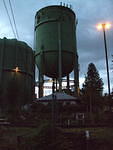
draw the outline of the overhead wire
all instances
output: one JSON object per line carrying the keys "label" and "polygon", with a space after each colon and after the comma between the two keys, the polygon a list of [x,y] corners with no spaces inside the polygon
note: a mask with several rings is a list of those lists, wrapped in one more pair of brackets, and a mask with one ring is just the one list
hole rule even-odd
{"label": "overhead wire", "polygon": [[12,30],[13,33],[15,38],[16,38],[16,34],[14,30],[13,26],[9,13],[6,5],[5,0],[3,0],[3,3],[6,10],[7,15],[9,19],[9,20]]}
{"label": "overhead wire", "polygon": [[19,35],[17,29],[15,18],[12,6],[11,1],[9,0],[9,3],[11,11],[14,24],[17,37],[19,40]]}

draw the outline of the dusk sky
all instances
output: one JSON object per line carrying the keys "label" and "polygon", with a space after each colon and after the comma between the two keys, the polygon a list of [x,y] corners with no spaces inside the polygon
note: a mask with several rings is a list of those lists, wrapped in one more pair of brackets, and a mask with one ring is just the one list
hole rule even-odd
{"label": "dusk sky", "polygon": [[[99,23],[109,22],[112,24],[111,29],[107,30],[106,33],[107,40],[108,54],[109,63],[110,75],[111,91],[113,87],[113,68],[112,62],[113,46],[113,0],[62,0],[62,2],[67,4],[72,5],[72,9],[75,13],[78,19],[77,32],[77,48],[79,57],[80,71],[80,85],[82,85],[85,75],[87,72],[87,68],[89,63],[91,63],[91,62],[95,64],[99,72],[101,78],[103,79],[104,83],[104,92],[107,92],[107,80],[106,73],[105,54],[104,49],[103,32],[96,29],[96,25]],[[12,5],[16,22],[18,32],[19,36],[19,40],[27,42],[29,46],[33,48],[34,38],[34,18],[37,11],[43,7],[51,5],[59,5],[61,1],[61,0],[30,0],[26,1],[20,0],[11,0]],[[5,8],[4,7],[3,0],[0,0],[0,38],[6,37],[9,38],[15,38],[12,31]],[[9,0],[5,0],[7,6],[9,11],[10,16],[11,16],[11,12],[9,8]]]}

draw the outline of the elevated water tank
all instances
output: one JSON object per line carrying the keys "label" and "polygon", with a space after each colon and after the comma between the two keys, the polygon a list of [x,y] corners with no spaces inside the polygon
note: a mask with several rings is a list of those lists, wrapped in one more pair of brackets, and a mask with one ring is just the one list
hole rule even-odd
{"label": "elevated water tank", "polygon": [[5,39],[0,39],[0,104],[7,106],[10,104],[17,103],[18,106],[25,105],[23,104],[29,103],[33,100],[34,92],[34,53],[30,47],[25,43],[17,40],[15,39],[11,39],[11,40],[4,38]]}
{"label": "elevated water tank", "polygon": [[61,76],[63,77],[69,74],[73,69],[76,57],[77,52],[76,51],[76,33],[75,35],[76,29],[76,17],[74,13],[70,8],[62,6],[58,6],[54,5],[56,6],[49,6],[41,9],[36,13],[35,20],[35,43],[36,47],[35,60],[38,67],[42,74],[53,78],[58,78],[59,74],[59,50],[61,50],[61,62],[62,74]]}

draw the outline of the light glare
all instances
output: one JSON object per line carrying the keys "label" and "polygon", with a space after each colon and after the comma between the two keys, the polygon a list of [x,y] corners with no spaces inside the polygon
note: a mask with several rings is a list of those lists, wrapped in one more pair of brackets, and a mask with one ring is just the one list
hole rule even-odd
{"label": "light glare", "polygon": [[97,27],[98,30],[101,30],[102,28],[102,24],[98,24]]}
{"label": "light glare", "polygon": [[111,24],[109,23],[101,23],[96,26],[98,30],[105,29],[110,29],[111,28]]}
{"label": "light glare", "polygon": [[110,29],[111,25],[110,23],[106,23],[105,26],[106,29]]}
{"label": "light glare", "polygon": [[14,69],[12,69],[16,72],[20,71],[19,70],[19,68],[17,67]]}

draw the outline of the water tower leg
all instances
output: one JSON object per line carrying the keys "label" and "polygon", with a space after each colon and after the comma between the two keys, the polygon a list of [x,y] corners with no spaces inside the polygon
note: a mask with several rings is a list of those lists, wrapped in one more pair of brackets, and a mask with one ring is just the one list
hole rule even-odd
{"label": "water tower leg", "polygon": [[55,93],[55,79],[53,77],[52,88],[52,93]]}
{"label": "water tower leg", "polygon": [[38,91],[39,95],[39,99],[41,97],[43,97],[43,89],[44,77],[40,71],[39,72],[39,93]]}
{"label": "water tower leg", "polygon": [[56,92],[58,88],[57,85],[57,77],[56,80],[55,84]]}
{"label": "water tower leg", "polygon": [[77,96],[79,95],[78,91],[79,85],[79,68],[78,59],[78,55],[76,54],[75,64],[74,69],[74,82],[75,88],[74,95]]}
{"label": "water tower leg", "polygon": [[69,76],[68,74],[67,76],[67,88],[69,91],[70,87]]}
{"label": "water tower leg", "polygon": [[61,49],[62,51],[61,42],[61,24],[62,23],[58,22],[58,34],[59,38],[58,38],[59,52],[59,60],[58,58],[59,62],[58,61],[59,65],[58,63],[59,76],[58,78],[59,86],[59,92],[63,91],[62,90],[62,54]]}

